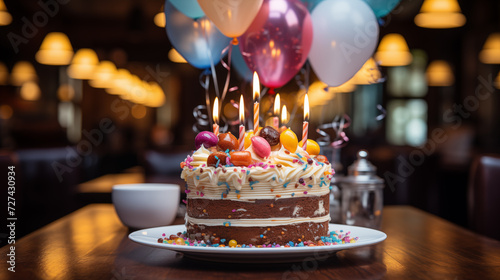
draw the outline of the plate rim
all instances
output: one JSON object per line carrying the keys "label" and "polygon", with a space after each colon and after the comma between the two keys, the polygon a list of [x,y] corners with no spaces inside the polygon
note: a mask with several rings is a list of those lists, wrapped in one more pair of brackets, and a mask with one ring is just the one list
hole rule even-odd
{"label": "plate rim", "polygon": [[[311,247],[307,246],[301,247],[282,247],[260,248],[240,248],[218,247],[189,246],[160,243],[156,241],[161,237],[150,237],[153,239],[149,242],[146,242],[137,237],[144,237],[143,231],[166,231],[163,233],[168,234],[168,230],[175,231],[175,233],[186,230],[185,225],[173,225],[149,228],[133,231],[127,236],[130,240],[141,245],[174,251],[184,253],[195,253],[199,255],[204,254],[230,254],[234,255],[245,254],[257,255],[266,254],[301,253],[325,251],[336,251],[374,245],[384,241],[387,237],[387,234],[379,230],[365,227],[329,223],[329,231],[332,231],[332,227],[344,227],[339,229],[345,232],[356,230],[361,230],[370,234],[377,234],[377,236],[367,241],[359,240],[354,243],[320,246],[315,246]],[[352,233],[352,237],[356,237],[356,233]]]}

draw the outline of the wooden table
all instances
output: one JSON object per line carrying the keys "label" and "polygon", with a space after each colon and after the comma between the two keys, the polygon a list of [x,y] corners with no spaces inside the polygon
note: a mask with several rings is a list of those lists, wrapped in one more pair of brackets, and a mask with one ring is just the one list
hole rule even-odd
{"label": "wooden table", "polygon": [[[327,260],[310,260],[306,262],[291,264],[223,264],[190,260],[172,251],[151,248],[134,243],[127,238],[129,230],[121,224],[111,204],[94,204],[85,207],[59,220],[16,241],[15,248],[16,261],[15,274],[7,270],[9,265],[5,260],[10,246],[1,247],[0,279],[217,279],[221,278],[234,279],[379,279],[498,279],[500,272],[500,242],[478,235],[418,209],[407,206],[392,206],[384,208],[383,230],[388,236],[386,241],[370,247],[347,250],[332,254]],[[176,223],[182,223],[182,218],[177,218]]]}

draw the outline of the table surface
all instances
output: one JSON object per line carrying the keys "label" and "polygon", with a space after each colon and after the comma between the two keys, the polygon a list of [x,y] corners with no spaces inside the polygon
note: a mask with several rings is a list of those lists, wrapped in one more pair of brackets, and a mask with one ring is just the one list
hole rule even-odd
{"label": "table surface", "polygon": [[[333,254],[326,260],[318,260],[316,266],[304,263],[286,264],[225,264],[191,260],[173,251],[158,249],[137,244],[128,239],[129,230],[120,223],[111,204],[92,204],[58,220],[16,241],[15,246],[16,266],[15,273],[8,271],[9,264],[5,261],[0,262],[0,279],[205,279],[325,279],[493,279],[498,279],[500,272],[500,242],[471,232],[430,214],[409,206],[389,206],[384,208],[382,229],[389,237],[383,242],[372,246],[341,251]],[[0,248],[0,254],[4,260],[10,250],[10,245]],[[177,218],[175,223],[183,223],[182,218]]]}

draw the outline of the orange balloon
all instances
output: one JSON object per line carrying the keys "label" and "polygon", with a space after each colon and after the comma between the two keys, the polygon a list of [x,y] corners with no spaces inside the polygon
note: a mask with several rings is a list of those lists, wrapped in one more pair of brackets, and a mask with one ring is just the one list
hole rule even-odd
{"label": "orange balloon", "polygon": [[241,0],[237,1],[231,0],[198,0],[198,3],[205,14],[226,37],[235,38],[241,36],[248,28],[256,16],[264,0]]}

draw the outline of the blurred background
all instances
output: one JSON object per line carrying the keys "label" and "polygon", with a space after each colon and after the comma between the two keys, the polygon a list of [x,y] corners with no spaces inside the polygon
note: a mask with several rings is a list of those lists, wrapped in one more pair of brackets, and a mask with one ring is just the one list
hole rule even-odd
{"label": "blurred background", "polygon": [[[18,234],[24,235],[88,203],[110,201],[109,194],[82,195],[82,184],[109,174],[137,173],[144,175],[138,180],[154,181],[155,176],[163,176],[168,182],[179,182],[180,170],[179,163],[193,149],[196,130],[211,130],[206,120],[195,113],[207,114],[206,110],[192,111],[199,105],[205,105],[205,90],[198,80],[203,71],[185,62],[172,48],[165,31],[162,0],[76,0],[56,1],[0,0],[0,145],[3,171],[10,165],[16,165],[16,209],[20,219]],[[385,204],[406,204],[415,206],[467,227],[467,189],[472,161],[476,156],[487,153],[500,153],[500,111],[495,106],[499,104],[500,34],[500,2],[493,0],[458,1],[466,24],[454,28],[436,29],[420,27],[415,22],[424,0],[402,0],[393,12],[380,20],[379,68],[374,64],[365,69],[374,80],[354,79],[339,87],[324,90],[325,86],[306,65],[301,75],[309,71],[309,93],[311,112],[309,139],[325,138],[314,130],[340,117],[349,117],[352,123],[344,130],[349,141],[340,147],[324,147],[323,153],[333,155],[337,174],[344,174],[360,149],[368,149],[370,161],[378,167],[377,174],[386,180],[384,194]],[[236,66],[231,68],[230,92],[221,106],[221,113],[228,130],[238,135],[238,110],[234,105],[244,93],[246,105],[251,105],[251,80],[246,72]],[[275,90],[281,94],[281,103],[288,108],[285,121],[299,136],[301,131],[304,78],[299,75],[285,86]],[[272,115],[273,96],[267,93],[261,100],[261,121],[266,123]],[[219,88],[223,86],[228,71],[218,63],[216,70]],[[384,63],[382,41],[395,46]],[[334,131],[324,129],[330,140],[340,139]],[[209,88],[211,100],[216,97],[212,83]]]}

